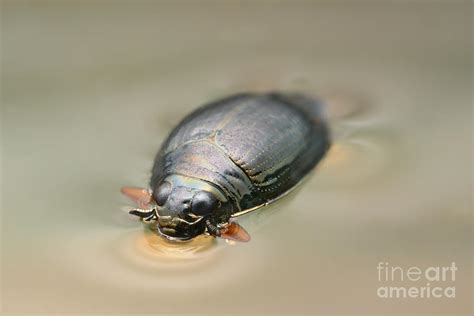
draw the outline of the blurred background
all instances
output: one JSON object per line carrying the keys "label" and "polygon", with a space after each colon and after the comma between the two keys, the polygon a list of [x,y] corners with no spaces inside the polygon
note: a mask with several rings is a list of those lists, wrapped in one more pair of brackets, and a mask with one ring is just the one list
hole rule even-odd
{"label": "blurred background", "polygon": [[[3,1],[1,5],[1,118],[2,124],[1,167],[1,310],[5,315],[37,313],[84,314],[90,313],[243,315],[287,314],[320,315],[472,315],[472,1],[225,1]],[[308,181],[277,210],[252,214],[241,220],[253,237],[249,244],[214,243],[202,251],[169,249],[144,234],[141,224],[127,216],[128,202],[118,194],[122,185],[146,186],[155,152],[172,127],[189,112],[212,99],[247,90],[302,91],[325,99],[334,140],[330,152]],[[458,269],[455,282],[441,282],[441,286],[456,286],[456,298],[381,299],[377,295],[377,287],[390,285],[377,280],[378,262],[404,267],[448,266],[454,261]]]}

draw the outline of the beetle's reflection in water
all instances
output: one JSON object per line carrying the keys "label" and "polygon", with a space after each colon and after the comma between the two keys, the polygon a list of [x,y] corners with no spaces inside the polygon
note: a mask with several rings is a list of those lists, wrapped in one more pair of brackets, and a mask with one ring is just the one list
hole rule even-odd
{"label": "beetle's reflection in water", "polygon": [[145,252],[164,260],[170,259],[171,260],[176,259],[180,260],[193,259],[198,259],[204,256],[209,256],[211,252],[215,249],[217,242],[214,237],[206,235],[201,235],[187,241],[183,241],[179,242],[175,241],[170,241],[162,237],[156,232],[156,226],[149,224],[144,227],[144,238],[137,238],[137,245],[141,251]]}

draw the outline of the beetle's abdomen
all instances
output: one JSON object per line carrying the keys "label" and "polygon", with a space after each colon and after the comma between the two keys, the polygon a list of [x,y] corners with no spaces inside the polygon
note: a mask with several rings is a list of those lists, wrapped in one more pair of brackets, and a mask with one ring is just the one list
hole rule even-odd
{"label": "beetle's abdomen", "polygon": [[[196,146],[186,152],[188,159],[184,164],[189,163],[191,156],[206,157],[205,151],[212,150],[207,147],[212,146],[223,155],[248,178],[247,182],[249,193],[241,197],[240,204],[242,209],[250,208],[278,197],[290,189],[304,177],[320,160],[329,146],[328,130],[319,113],[319,104],[313,100],[299,95],[267,94],[243,94],[215,102],[199,109],[183,120],[173,131],[158,154],[153,171],[152,186],[167,172],[169,165],[178,162],[176,154],[189,144],[205,141],[207,145],[202,147]],[[223,174],[218,165],[214,171]]]}

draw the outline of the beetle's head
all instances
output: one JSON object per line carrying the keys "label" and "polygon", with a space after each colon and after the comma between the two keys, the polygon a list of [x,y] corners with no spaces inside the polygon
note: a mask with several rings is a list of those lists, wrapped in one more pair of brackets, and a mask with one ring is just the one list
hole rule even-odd
{"label": "beetle's head", "polygon": [[220,223],[228,220],[231,213],[230,203],[218,188],[202,180],[176,175],[172,175],[167,177],[153,188],[153,198],[157,205],[157,228],[160,234],[164,237],[171,240],[188,240],[206,232],[206,224],[211,219],[213,223]]}

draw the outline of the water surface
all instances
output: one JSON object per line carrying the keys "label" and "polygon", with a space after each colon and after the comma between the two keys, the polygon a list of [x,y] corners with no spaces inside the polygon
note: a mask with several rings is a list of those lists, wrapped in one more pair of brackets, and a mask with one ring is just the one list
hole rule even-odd
{"label": "water surface", "polygon": [[[469,9],[465,2],[338,3],[222,4],[184,4],[136,2],[17,3],[10,1],[2,6],[2,306],[4,313],[143,313],[256,314],[468,314],[472,296],[472,202],[472,167],[471,50],[469,38]],[[118,193],[122,185],[146,186],[155,152],[174,124],[198,106],[210,100],[243,90],[299,90],[328,100],[328,113],[334,140],[330,152],[311,177],[286,201],[274,209],[241,219],[253,238],[249,244],[231,244],[219,240],[194,253],[165,249],[125,212],[131,204]],[[456,299],[384,301],[377,297],[377,263],[382,261],[404,266],[446,265],[455,260],[459,268]]]}

